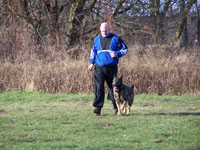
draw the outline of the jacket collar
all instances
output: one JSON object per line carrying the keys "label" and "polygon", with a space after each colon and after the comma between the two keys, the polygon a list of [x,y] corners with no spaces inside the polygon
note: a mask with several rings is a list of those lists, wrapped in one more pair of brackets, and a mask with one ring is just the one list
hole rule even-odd
{"label": "jacket collar", "polygon": [[106,39],[111,37],[112,35],[112,33],[109,33],[107,37],[102,37],[104,36],[100,35],[102,38],[102,39]]}

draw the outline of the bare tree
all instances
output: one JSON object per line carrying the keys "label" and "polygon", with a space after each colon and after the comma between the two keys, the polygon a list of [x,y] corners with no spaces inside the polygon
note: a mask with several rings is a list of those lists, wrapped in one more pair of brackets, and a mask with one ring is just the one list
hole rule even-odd
{"label": "bare tree", "polygon": [[[182,36],[180,44],[180,47],[183,47],[187,45],[188,44],[188,40],[187,27],[187,16],[186,16],[184,17],[183,18],[183,30],[182,28],[183,32],[182,30]],[[180,0],[180,16],[184,15],[183,12],[184,14],[185,4],[185,0]]]}
{"label": "bare tree", "polygon": [[92,0],[86,5],[87,0],[76,0],[71,4],[69,14],[66,31],[67,38],[66,36],[66,42],[67,46],[73,45],[80,38],[81,34],[85,34],[83,32],[87,22],[88,16],[93,8],[96,2],[96,0]]}
{"label": "bare tree", "polygon": [[[195,0],[181,0],[179,1],[173,0],[114,0],[49,0],[0,0],[4,8],[0,11],[4,11],[4,18],[6,18],[5,16],[13,17],[20,24],[28,26],[31,38],[34,37],[35,45],[45,42],[48,44],[55,45],[59,48],[60,47],[65,46],[69,48],[81,43],[90,41],[98,34],[100,22],[108,21],[113,31],[120,31],[122,36],[127,35],[126,37],[133,41],[139,37],[143,37],[138,39],[147,43],[149,39],[155,43],[159,44],[166,43],[165,39],[168,35],[166,34],[167,30],[165,23],[169,23],[168,18],[180,14],[178,26],[173,26],[173,34],[174,36],[173,41],[182,40],[183,46],[187,44],[187,23],[186,17],[193,4],[196,3],[197,12],[199,17],[199,3]],[[200,41],[200,24],[198,19],[197,39]],[[179,8],[175,14],[174,2],[176,4],[175,7]],[[177,23],[173,17],[175,23]],[[176,27],[176,33],[174,33]]]}
{"label": "bare tree", "polygon": [[196,7],[198,20],[197,18],[197,27],[196,40],[195,42],[199,48],[200,46],[200,3],[196,2],[196,6],[195,4]]}
{"label": "bare tree", "polygon": [[31,25],[33,30],[36,37],[36,43],[39,44],[43,35],[45,35],[49,34],[51,36],[47,36],[57,45],[55,46],[60,47],[62,44],[60,29],[62,24],[65,23],[64,27],[65,29],[67,38],[66,39],[66,44],[68,45],[72,45],[74,44],[70,42],[72,41],[76,41],[80,36],[80,29],[86,25],[87,19],[86,19],[89,14],[90,11],[94,5],[96,1],[97,0],[93,0],[87,5],[86,6],[86,1],[88,4],[88,0],[77,0],[75,1],[71,0],[67,1],[63,0],[41,0],[43,1],[37,0],[33,1],[25,0],[21,0],[19,1],[15,0],[11,1],[7,0],[3,0],[3,2],[11,14],[21,19],[24,19],[28,25]]}
{"label": "bare tree", "polygon": [[191,0],[186,4],[185,5],[185,0],[180,0],[180,18],[178,27],[175,36],[174,34],[173,42],[177,41],[181,36],[183,36],[182,41],[181,41],[179,46],[186,45],[187,39],[187,24],[186,19],[187,19],[186,17],[189,11],[193,4],[194,4],[198,1],[196,0]]}
{"label": "bare tree", "polygon": [[164,25],[163,25],[166,14],[167,13],[171,2],[170,0],[166,0],[161,8],[161,1],[159,0],[150,0],[149,3],[149,9],[150,9],[149,11],[152,22],[152,25],[155,37],[154,35],[154,42],[157,43],[162,43],[164,30]]}
{"label": "bare tree", "polygon": [[46,19],[47,19],[48,26],[50,34],[51,34],[53,39],[56,39],[56,46],[59,47],[60,47],[61,43],[60,29],[60,25],[62,21],[65,16],[66,10],[67,12],[66,6],[67,8],[70,4],[70,1],[61,1],[55,0],[51,1],[49,0],[45,0],[41,2],[43,7],[41,10],[43,14],[44,12],[45,18]]}

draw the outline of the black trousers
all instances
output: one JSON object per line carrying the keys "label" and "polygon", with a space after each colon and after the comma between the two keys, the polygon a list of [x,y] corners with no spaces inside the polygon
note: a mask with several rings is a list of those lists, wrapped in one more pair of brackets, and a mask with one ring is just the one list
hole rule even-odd
{"label": "black trousers", "polygon": [[108,86],[108,95],[107,99],[111,100],[113,104],[113,105],[116,109],[116,106],[115,101],[112,89],[112,82],[115,75],[116,77],[118,69],[117,66],[98,66],[96,63],[93,76],[94,80],[94,85],[95,97],[93,102],[93,106],[98,108],[102,108],[104,104],[105,88],[104,86],[105,80]]}

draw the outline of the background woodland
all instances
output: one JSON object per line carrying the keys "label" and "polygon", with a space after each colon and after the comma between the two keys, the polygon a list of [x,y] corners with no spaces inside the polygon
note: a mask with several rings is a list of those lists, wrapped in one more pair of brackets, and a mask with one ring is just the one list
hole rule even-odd
{"label": "background woodland", "polygon": [[106,21],[110,24],[111,32],[118,34],[125,41],[129,48],[129,53],[121,59],[119,66],[119,75],[123,75],[124,82],[129,85],[134,84],[136,93],[180,94],[186,93],[193,94],[199,94],[200,87],[200,3],[196,0],[97,0],[0,0],[0,91],[10,90],[33,91],[43,91],[53,93],[88,93],[93,92],[93,87],[92,74],[87,71],[89,63],[89,57],[91,45],[94,38],[99,32],[99,27],[102,22]]}

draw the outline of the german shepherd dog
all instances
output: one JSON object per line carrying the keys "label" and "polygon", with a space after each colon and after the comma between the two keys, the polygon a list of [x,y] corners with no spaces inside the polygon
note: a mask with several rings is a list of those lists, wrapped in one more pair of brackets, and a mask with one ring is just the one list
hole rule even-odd
{"label": "german shepherd dog", "polygon": [[[126,115],[129,115],[130,113],[130,109],[134,100],[134,85],[133,85],[130,87],[126,85],[125,86],[122,82],[122,75],[120,78],[114,77],[112,85],[113,87],[113,92],[114,96],[118,111],[117,114],[118,116],[122,114],[122,111],[124,111]],[[128,103],[128,108],[127,106]]]}

